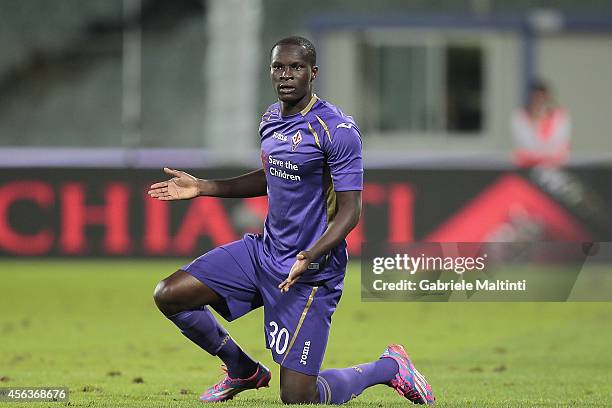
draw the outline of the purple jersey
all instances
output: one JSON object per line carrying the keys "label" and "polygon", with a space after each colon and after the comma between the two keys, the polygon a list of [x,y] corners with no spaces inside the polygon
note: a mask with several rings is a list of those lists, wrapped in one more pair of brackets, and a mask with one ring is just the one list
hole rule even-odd
{"label": "purple jersey", "polygon": [[[278,102],[270,106],[262,117],[259,129],[261,141],[261,156],[266,175],[269,208],[264,230],[260,256],[260,261],[265,270],[280,276],[286,276],[300,251],[309,249],[321,236],[337,212],[335,192],[363,190],[363,172],[360,133],[352,117],[346,115],[338,108],[314,95],[307,107],[298,113],[290,116],[282,116]],[[329,253],[314,261],[301,279],[305,282],[324,280],[343,273],[347,263],[346,243],[342,242]]]}

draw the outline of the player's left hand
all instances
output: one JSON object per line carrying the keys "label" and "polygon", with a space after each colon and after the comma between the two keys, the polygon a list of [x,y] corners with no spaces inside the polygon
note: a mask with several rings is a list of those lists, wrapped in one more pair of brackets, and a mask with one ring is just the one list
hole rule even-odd
{"label": "player's left hand", "polygon": [[311,262],[311,255],[309,251],[301,251],[297,256],[294,264],[292,267],[288,276],[278,287],[281,291],[283,293],[287,292],[292,285],[298,280],[303,273],[307,270],[308,266]]}

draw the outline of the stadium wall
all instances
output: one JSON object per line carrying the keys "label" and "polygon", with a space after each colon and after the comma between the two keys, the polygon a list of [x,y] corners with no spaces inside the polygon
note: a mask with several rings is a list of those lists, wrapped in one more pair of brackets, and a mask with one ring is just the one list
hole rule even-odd
{"label": "stadium wall", "polygon": [[[402,14],[382,16],[371,16],[339,14],[325,15],[311,20],[310,29],[321,51],[321,66],[326,67],[319,76],[320,92],[356,117],[366,135],[365,142],[368,149],[402,149],[408,151],[424,151],[431,150],[465,152],[510,152],[514,145],[509,124],[512,112],[524,102],[530,82],[535,78],[542,78],[551,85],[554,97],[562,107],[566,108],[572,117],[572,152],[580,155],[612,150],[612,140],[604,130],[608,127],[607,110],[612,83],[607,79],[612,68],[612,54],[606,51],[612,44],[612,19],[603,16],[576,14],[564,14],[554,10],[533,10],[529,13],[488,15],[457,14],[419,15]],[[477,43],[483,52],[482,123],[480,130],[470,132],[439,129],[424,129],[396,131],[387,131],[369,123],[370,112],[380,109],[380,95],[368,91],[379,79],[364,74],[370,56],[364,50],[364,45],[381,43],[390,46],[439,44],[452,43]],[[435,72],[443,63],[432,64],[429,77],[436,77]],[[394,79],[404,79],[407,70],[394,72]],[[444,106],[447,101],[443,99],[433,105]],[[417,89],[415,94],[424,94],[423,89]]]}

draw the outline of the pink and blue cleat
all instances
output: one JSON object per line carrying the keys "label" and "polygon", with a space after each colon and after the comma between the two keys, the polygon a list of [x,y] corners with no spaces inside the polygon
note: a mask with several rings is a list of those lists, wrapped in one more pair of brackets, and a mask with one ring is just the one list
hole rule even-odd
{"label": "pink and blue cleat", "polygon": [[416,404],[434,404],[435,400],[431,387],[423,376],[416,370],[409,357],[402,345],[396,344],[392,344],[387,347],[380,358],[391,358],[397,362],[399,367],[399,371],[395,378],[390,381],[388,385],[393,388],[402,396]]}
{"label": "pink and blue cleat", "polygon": [[243,379],[235,378],[230,378],[226,368],[222,364],[222,368],[225,372],[225,376],[222,380],[205,391],[200,397],[200,401],[205,402],[220,402],[230,400],[237,394],[243,391],[251,389],[257,389],[263,387],[267,387],[271,378],[271,374],[268,368],[259,362],[256,372],[251,377]]}

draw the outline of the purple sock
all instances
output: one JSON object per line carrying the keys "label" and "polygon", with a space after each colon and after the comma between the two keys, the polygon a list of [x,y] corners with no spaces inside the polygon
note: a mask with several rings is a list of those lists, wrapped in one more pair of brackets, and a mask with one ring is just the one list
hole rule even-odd
{"label": "purple sock", "polygon": [[373,362],[342,369],[330,369],[320,372],[317,381],[317,385],[321,403],[330,404],[342,404],[359,395],[367,388],[374,385],[387,383],[398,373],[398,365],[392,358],[382,358]]}
{"label": "purple sock", "polygon": [[217,354],[226,365],[228,369],[228,372],[231,378],[240,378],[245,379],[251,377],[257,371],[258,364],[239,347],[232,338],[228,334],[226,343],[219,349]]}
{"label": "purple sock", "polygon": [[257,363],[250,358],[231,338],[228,333],[218,322],[207,307],[203,307],[203,309],[184,311],[168,317],[181,331],[184,335],[200,347],[212,355],[218,355],[227,367],[230,377],[235,378],[244,378],[248,377],[254,373],[257,367]]}

